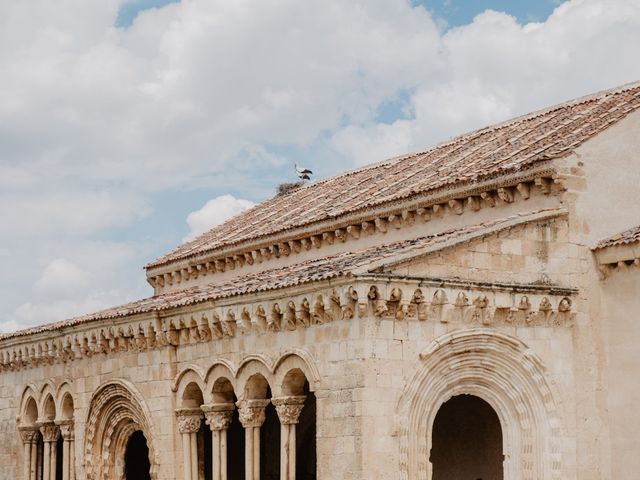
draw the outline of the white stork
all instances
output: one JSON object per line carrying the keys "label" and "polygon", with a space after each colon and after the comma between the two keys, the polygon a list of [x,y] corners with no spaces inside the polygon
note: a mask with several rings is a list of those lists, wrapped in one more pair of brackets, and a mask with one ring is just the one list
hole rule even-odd
{"label": "white stork", "polygon": [[300,179],[305,180],[309,180],[311,179],[310,175],[314,172],[306,168],[301,168],[296,165],[298,164],[294,164],[294,167],[297,175]]}

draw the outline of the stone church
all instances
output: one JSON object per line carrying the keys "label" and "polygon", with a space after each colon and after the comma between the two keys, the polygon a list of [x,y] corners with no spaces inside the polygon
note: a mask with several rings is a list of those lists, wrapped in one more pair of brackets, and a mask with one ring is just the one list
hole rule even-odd
{"label": "stone church", "polygon": [[295,188],[254,207],[147,265],[146,276],[154,291],[152,297],[89,315],[0,336],[0,480],[471,480],[640,479],[640,321],[640,82],[575,100],[458,137],[440,145]]}

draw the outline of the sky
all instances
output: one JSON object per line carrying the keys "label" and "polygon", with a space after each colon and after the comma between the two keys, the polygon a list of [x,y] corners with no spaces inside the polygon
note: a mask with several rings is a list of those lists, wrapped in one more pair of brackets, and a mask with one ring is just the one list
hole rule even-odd
{"label": "sky", "polygon": [[640,79],[640,3],[636,0],[365,0],[264,0],[256,3],[248,0],[0,0],[0,331],[8,331],[80,315],[152,294],[142,266],[224,219],[272,196],[279,183],[296,180],[293,163],[313,169],[316,179],[400,154],[418,150],[465,132],[565,100]]}

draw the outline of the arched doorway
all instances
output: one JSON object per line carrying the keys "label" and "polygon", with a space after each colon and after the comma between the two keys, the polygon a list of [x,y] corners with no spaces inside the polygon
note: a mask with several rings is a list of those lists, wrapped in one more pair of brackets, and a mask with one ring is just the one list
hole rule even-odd
{"label": "arched doorway", "polygon": [[146,439],[142,431],[136,430],[130,437],[127,443],[125,454],[125,480],[151,480],[150,471],[149,450]]}
{"label": "arched doorway", "polygon": [[476,396],[470,395],[459,395],[453,397],[441,406],[434,420],[432,436],[433,440],[430,459],[433,466],[433,480],[503,480],[503,448],[502,429],[497,414],[487,402]]}

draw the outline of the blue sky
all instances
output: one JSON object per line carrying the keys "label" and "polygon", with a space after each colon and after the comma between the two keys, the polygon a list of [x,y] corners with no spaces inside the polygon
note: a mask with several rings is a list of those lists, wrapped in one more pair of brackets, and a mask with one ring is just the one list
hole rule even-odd
{"label": "blue sky", "polygon": [[296,180],[293,163],[312,168],[316,179],[431,145],[461,133],[578,96],[640,79],[640,3],[636,0],[520,0],[516,1],[422,0],[420,9],[408,0],[304,0],[191,0],[182,4],[163,0],[106,1],[102,0],[67,0],[64,10],[56,2],[21,1],[0,3],[0,192],[0,314],[0,331],[58,320],[150,295],[141,266],[253,202],[269,199],[280,182]]}

